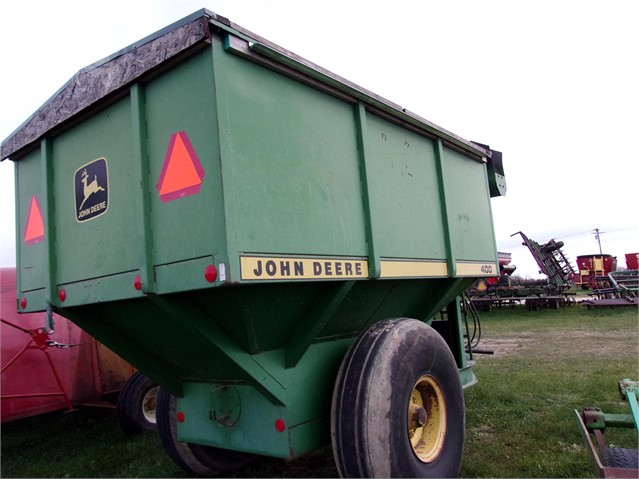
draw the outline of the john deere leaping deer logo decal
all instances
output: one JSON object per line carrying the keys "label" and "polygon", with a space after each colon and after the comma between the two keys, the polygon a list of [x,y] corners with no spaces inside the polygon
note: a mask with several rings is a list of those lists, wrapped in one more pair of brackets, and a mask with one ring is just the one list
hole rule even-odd
{"label": "john deere leaping deer logo decal", "polygon": [[81,179],[83,183],[83,190],[84,198],[79,208],[81,210],[85,202],[89,199],[91,195],[100,191],[105,191],[103,187],[99,186],[97,180],[97,175],[94,175],[94,178],[92,182],[87,184],[88,174],[86,168],[82,170]]}
{"label": "john deere leaping deer logo decal", "polygon": [[74,176],[75,192],[75,212],[77,222],[83,222],[95,218],[105,213],[108,208],[108,178],[107,163],[105,158],[100,158],[81,167],[76,171]]}

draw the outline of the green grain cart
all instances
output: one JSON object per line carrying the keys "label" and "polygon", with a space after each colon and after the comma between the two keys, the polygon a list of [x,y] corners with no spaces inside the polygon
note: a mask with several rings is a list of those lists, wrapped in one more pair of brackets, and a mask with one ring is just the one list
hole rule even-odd
{"label": "green grain cart", "polygon": [[489,198],[506,193],[500,153],[463,139],[207,10],[200,11],[79,72],[2,144],[1,157],[16,162],[18,311],[43,311],[47,322],[52,311],[66,316],[160,384],[157,413],[159,435],[168,455],[187,471],[201,475],[221,474],[260,454],[290,460],[332,442],[339,473],[345,477],[438,477],[458,474],[464,438],[464,388],[475,382],[460,294],[476,279],[499,273]]}

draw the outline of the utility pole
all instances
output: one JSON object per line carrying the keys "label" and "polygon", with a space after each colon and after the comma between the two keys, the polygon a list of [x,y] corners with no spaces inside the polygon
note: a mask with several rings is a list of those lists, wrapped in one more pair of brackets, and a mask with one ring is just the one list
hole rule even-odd
{"label": "utility pole", "polygon": [[604,254],[602,252],[602,251],[600,239],[600,235],[606,232],[600,232],[599,228],[595,228],[594,233],[592,234],[594,234],[599,246],[600,255]]}

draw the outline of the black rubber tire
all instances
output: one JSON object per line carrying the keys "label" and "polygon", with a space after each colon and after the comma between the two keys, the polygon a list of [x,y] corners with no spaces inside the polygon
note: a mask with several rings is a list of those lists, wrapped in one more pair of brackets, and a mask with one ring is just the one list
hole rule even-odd
{"label": "black rubber tire", "polygon": [[[331,429],[333,452],[340,477],[457,477],[460,469],[464,440],[465,421],[463,392],[458,369],[452,353],[443,338],[432,328],[421,321],[405,318],[395,318],[376,323],[358,337],[344,358],[339,371],[333,395],[331,419]],[[445,407],[445,431],[442,436],[441,448],[428,462],[420,461],[411,444],[407,424],[408,404],[417,381],[423,377],[434,378],[441,390]]]}
{"label": "black rubber tire", "polygon": [[243,467],[250,463],[256,456],[252,454],[178,441],[177,436],[176,401],[169,391],[160,387],[158,392],[157,409],[157,422],[159,438],[168,456],[181,468],[189,474],[200,477],[214,477],[226,472]]}
{"label": "black rubber tire", "polygon": [[610,467],[633,469],[639,469],[639,451],[635,449],[623,448],[607,448],[603,454],[603,461],[605,466]]}
{"label": "black rubber tire", "polygon": [[152,414],[149,414],[149,409],[155,410],[155,399],[154,390],[157,390],[158,384],[140,371],[138,371],[130,377],[118,395],[117,408],[117,415],[120,426],[125,435],[132,435],[141,433],[145,431],[156,431],[156,422]]}

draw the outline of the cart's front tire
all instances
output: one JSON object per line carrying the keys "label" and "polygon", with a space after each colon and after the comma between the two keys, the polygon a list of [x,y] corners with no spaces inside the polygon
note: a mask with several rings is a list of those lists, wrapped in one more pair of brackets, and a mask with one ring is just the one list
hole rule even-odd
{"label": "cart's front tire", "polygon": [[131,435],[140,433],[146,430],[156,430],[156,403],[158,387],[157,383],[139,370],[128,379],[118,396],[117,409],[118,421],[123,432],[127,435]]}
{"label": "cart's front tire", "polygon": [[340,477],[458,477],[463,448],[465,423],[463,391],[457,366],[448,345],[436,331],[421,321],[405,318],[395,318],[377,323],[361,334],[350,348],[341,365],[333,395],[331,429],[333,450]]}
{"label": "cart's front tire", "polygon": [[179,441],[177,437],[177,422],[176,401],[169,391],[160,387],[158,392],[157,413],[157,425],[159,438],[168,456],[181,468],[187,473],[201,477],[214,477],[231,470],[245,466],[256,457],[252,454],[189,443]]}

